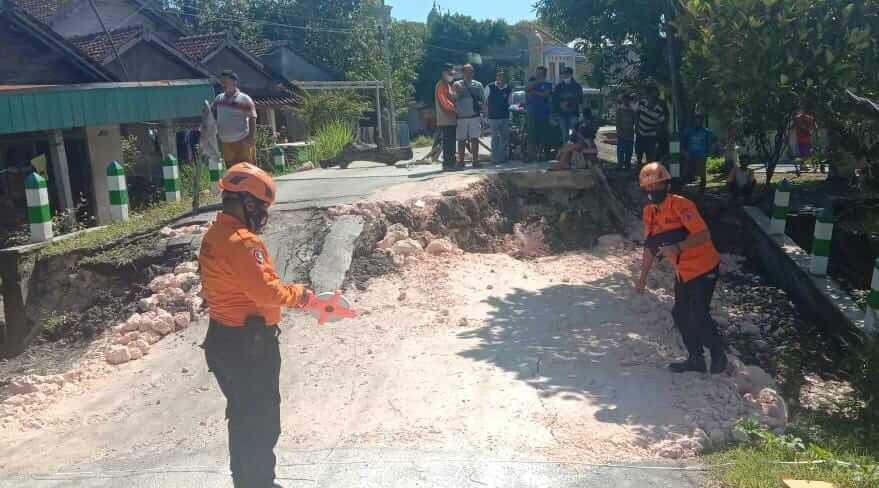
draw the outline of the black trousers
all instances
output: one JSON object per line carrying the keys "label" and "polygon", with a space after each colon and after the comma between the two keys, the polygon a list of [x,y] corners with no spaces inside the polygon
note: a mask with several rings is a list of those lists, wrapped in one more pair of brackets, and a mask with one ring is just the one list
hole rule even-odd
{"label": "black trousers", "polygon": [[646,159],[643,164],[644,164],[656,161],[657,157],[657,140],[656,136],[645,136],[637,135],[635,145],[635,150],[636,160],[640,166],[642,163],[642,157],[643,155]]}
{"label": "black trousers", "polygon": [[279,379],[281,360],[277,335],[280,331],[275,327],[245,328],[227,327],[212,321],[205,340],[204,347],[209,370],[214,374],[221,389],[227,400],[226,416],[228,423],[230,466],[235,488],[270,488],[274,484],[276,459],[273,451],[280,434],[280,402]]}
{"label": "black trousers", "polygon": [[719,332],[717,323],[710,317],[710,305],[718,278],[718,267],[685,283],[678,279],[675,284],[675,301],[672,311],[675,324],[681,335],[690,357],[703,357],[705,347],[709,348],[712,352],[724,350],[723,340]]}
{"label": "black trousers", "polygon": [[443,153],[443,168],[453,168],[456,164],[456,126],[441,126],[439,128],[441,132]]}

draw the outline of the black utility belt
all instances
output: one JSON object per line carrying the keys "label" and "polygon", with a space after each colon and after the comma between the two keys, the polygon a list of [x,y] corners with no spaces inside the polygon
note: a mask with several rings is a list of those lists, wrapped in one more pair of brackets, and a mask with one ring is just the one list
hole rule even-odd
{"label": "black utility belt", "polygon": [[211,318],[209,322],[209,327],[228,334],[240,334],[256,332],[267,330],[277,329],[277,325],[268,325],[262,317],[258,317],[258,319],[253,319],[249,318],[244,325],[232,325],[221,322]]}

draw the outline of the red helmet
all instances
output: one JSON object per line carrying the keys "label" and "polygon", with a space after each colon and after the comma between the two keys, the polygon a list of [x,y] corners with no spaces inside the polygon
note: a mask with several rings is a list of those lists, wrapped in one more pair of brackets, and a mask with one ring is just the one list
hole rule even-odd
{"label": "red helmet", "polygon": [[666,168],[660,162],[653,162],[646,165],[641,169],[639,177],[640,186],[643,188],[666,181],[669,181],[673,178]]}
{"label": "red helmet", "polygon": [[271,176],[261,169],[249,163],[243,162],[231,166],[219,184],[219,188],[224,191],[229,192],[245,192],[269,205],[273,204],[275,200],[277,192],[276,185]]}

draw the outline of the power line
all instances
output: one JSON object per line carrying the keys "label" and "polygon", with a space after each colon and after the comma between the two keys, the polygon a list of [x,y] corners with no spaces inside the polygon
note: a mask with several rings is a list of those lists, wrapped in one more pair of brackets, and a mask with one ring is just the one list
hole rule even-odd
{"label": "power line", "polygon": [[[339,24],[345,27],[313,27],[316,29],[324,29],[353,30],[354,25],[353,21],[347,21],[338,19],[334,19],[326,17],[310,17],[284,14],[284,18],[290,18],[306,20],[311,20],[325,22],[331,22]],[[178,6],[176,11],[170,11],[168,12],[188,15],[199,14],[202,13],[194,8],[183,6]],[[249,22],[266,23],[270,23],[273,21],[254,19],[243,16],[239,16],[238,18]],[[283,26],[291,26],[288,24],[274,23]],[[292,26],[303,28],[309,26]]]}
{"label": "power line", "polygon": [[[207,20],[214,21],[219,20],[228,22],[245,23],[251,23],[286,28],[317,32],[322,32],[342,34],[351,34],[355,31],[352,29],[336,29],[293,25],[261,20],[242,18],[238,18],[219,16],[213,16],[209,14]],[[177,14],[190,17],[201,17],[201,14],[185,12],[181,11]]]}

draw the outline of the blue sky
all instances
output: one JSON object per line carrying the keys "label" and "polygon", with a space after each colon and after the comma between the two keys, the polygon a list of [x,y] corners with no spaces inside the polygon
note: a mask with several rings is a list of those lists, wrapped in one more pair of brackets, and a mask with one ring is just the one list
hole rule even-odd
{"label": "blue sky", "polygon": [[[438,3],[443,11],[449,10],[453,13],[459,13],[471,16],[479,20],[502,17],[511,23],[526,19],[531,19],[535,18],[532,8],[534,0],[438,0]],[[393,6],[392,14],[394,18],[408,20],[424,22],[433,6],[433,0],[386,0],[386,3]]]}

